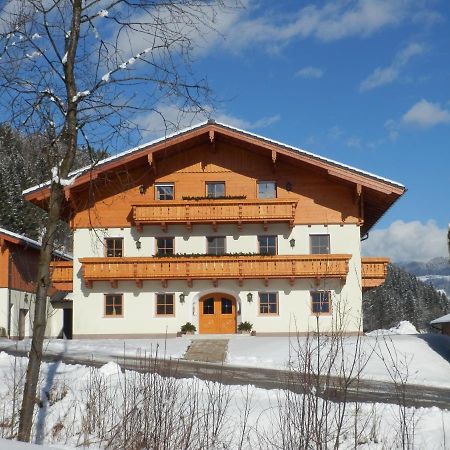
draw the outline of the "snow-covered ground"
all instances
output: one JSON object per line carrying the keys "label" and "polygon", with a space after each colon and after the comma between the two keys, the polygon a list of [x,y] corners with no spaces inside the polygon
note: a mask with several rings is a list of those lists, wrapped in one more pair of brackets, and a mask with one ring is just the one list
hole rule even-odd
{"label": "snow-covered ground", "polygon": [[[44,449],[56,448],[71,449],[88,441],[93,449],[105,447],[106,436],[114,438],[115,448],[121,448],[118,443],[123,437],[119,427],[125,422],[124,417],[133,412],[129,404],[125,413],[124,399],[130,402],[134,395],[141,395],[130,389],[130,381],[139,380],[140,376],[131,371],[121,372],[118,364],[110,361],[98,370],[79,365],[67,365],[58,362],[42,364],[42,385],[44,390],[53,390],[50,400],[38,411],[35,421],[34,441],[45,444]],[[194,397],[205,414],[195,414],[196,419],[201,421],[212,417],[211,403],[213,399],[216,416],[221,410],[224,418],[219,427],[217,444],[208,445],[210,449],[236,449],[238,440],[247,411],[246,429],[242,449],[298,448],[300,446],[275,447],[281,444],[281,433],[287,433],[285,426],[289,421],[289,433],[300,423],[296,420],[299,405],[304,406],[308,399],[299,395],[279,390],[266,390],[252,387],[226,386],[194,379],[179,380],[163,379],[157,375],[150,375],[152,386],[161,396],[161,401],[150,405],[161,409],[172,425],[180,423],[192,406]],[[413,444],[410,448],[433,450],[446,450],[450,437],[450,411],[443,411],[436,408],[403,409],[399,406],[387,404],[347,404],[339,448],[343,449],[357,448],[363,450],[376,450],[402,448],[401,441],[406,434]],[[12,403],[8,395],[11,386],[14,363],[19,375],[25,368],[26,360],[0,353],[0,397],[2,405],[0,420],[5,422],[4,418]],[[36,447],[0,440],[0,449],[32,450]],[[335,417],[339,410],[336,404],[330,403],[324,411],[327,417]],[[408,427],[402,431],[400,417],[404,417]],[[167,439],[173,440],[178,431],[175,427]],[[205,431],[209,428],[202,421],[199,429]],[[327,424],[333,434],[334,426],[331,419]],[[180,448],[168,443],[164,448],[173,449]],[[176,413],[170,418],[171,406],[172,402]],[[92,398],[97,398],[98,410],[92,402]],[[352,434],[355,428],[358,433],[357,439]],[[285,415],[291,409],[293,416]],[[8,432],[7,428],[2,428],[0,432]]]}
{"label": "snow-covered ground", "polygon": [[[350,367],[355,354],[359,354],[364,365],[361,376],[366,379],[384,381],[391,381],[390,372],[394,364],[400,369],[400,375],[407,377],[407,383],[450,388],[450,337],[436,334],[419,334],[409,322],[401,322],[398,327],[388,330],[378,330],[366,336],[343,338],[344,367]],[[45,345],[46,351],[57,354],[86,358],[94,357],[98,360],[105,363],[111,360],[120,362],[120,358],[156,354],[170,358],[182,358],[192,339],[202,339],[209,336],[185,336],[178,338],[134,340],[48,340]],[[226,364],[248,367],[259,367],[285,369],[296,362],[298,350],[306,345],[306,337],[254,337],[243,335],[228,335],[229,340]],[[30,342],[26,340],[16,343],[0,338],[0,349],[8,347],[29,348]],[[325,342],[321,355],[326,355],[327,348],[332,344]],[[342,363],[332,369],[336,374],[342,370]]]}

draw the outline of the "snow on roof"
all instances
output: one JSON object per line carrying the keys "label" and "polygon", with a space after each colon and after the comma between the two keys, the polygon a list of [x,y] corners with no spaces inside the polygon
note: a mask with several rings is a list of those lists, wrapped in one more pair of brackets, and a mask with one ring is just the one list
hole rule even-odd
{"label": "snow on roof", "polygon": [[444,323],[450,323],[450,314],[449,314],[442,316],[430,322],[431,325],[439,324]]}
{"label": "snow on roof", "polygon": [[[39,242],[29,238],[23,235],[18,234],[0,227],[0,234],[3,234],[19,240],[26,244],[28,246],[30,246],[39,249],[41,248],[41,244]],[[66,259],[72,260],[74,258],[73,257],[69,255],[62,252],[56,251],[52,252],[59,257]]]}
{"label": "snow on roof", "polygon": [[[214,124],[234,131],[245,135],[254,137],[261,140],[290,150],[339,167],[394,185],[399,187],[404,188],[405,186],[397,182],[374,174],[339,162],[302,149],[297,147],[293,146],[253,133],[232,126],[227,124],[210,120],[206,120],[191,126],[153,140],[104,159],[93,165],[83,167],[72,172],[67,177],[73,178],[95,167],[101,166],[107,163],[131,154],[144,148],[152,146],[172,138],[182,135],[186,133],[203,127],[209,124]],[[49,186],[51,181],[50,180],[44,183],[30,187],[23,191],[21,195],[25,195],[39,189]]]}

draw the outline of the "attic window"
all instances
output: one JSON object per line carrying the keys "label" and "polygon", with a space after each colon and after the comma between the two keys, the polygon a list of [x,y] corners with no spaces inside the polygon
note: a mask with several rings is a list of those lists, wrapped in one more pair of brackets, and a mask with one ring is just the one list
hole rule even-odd
{"label": "attic window", "polygon": [[258,183],[257,181],[258,191],[258,198],[276,198],[276,183],[273,181],[259,181]]}
{"label": "attic window", "polygon": [[174,198],[174,184],[172,183],[160,183],[155,185],[155,195],[157,200],[173,200]]}

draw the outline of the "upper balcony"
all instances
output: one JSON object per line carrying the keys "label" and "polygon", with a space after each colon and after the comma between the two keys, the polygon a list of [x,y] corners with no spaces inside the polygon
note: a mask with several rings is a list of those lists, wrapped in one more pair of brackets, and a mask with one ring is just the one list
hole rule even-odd
{"label": "upper balcony", "polygon": [[60,291],[64,291],[73,292],[73,261],[52,261],[50,264],[52,280],[52,284],[54,288]]}
{"label": "upper balcony", "polygon": [[351,255],[347,254],[335,254],[333,255],[302,255],[290,256],[286,255],[266,256],[259,255],[245,256],[207,256],[193,257],[185,256],[133,258],[81,258],[83,277],[87,286],[91,286],[94,281],[110,281],[112,286],[117,286],[117,281],[133,280],[141,287],[143,280],[159,280],[165,287],[170,280],[186,280],[191,287],[193,280],[210,280],[216,286],[219,280],[236,279],[241,286],[246,279],[263,279],[267,286],[269,279],[288,279],[292,285],[297,278],[310,278],[314,279],[329,278],[345,279],[348,272],[348,265]]}
{"label": "upper balcony", "polygon": [[362,288],[372,288],[377,287],[384,283],[385,279],[387,275],[387,268],[390,261],[389,258],[362,257],[361,261],[362,269]]}
{"label": "upper balcony", "polygon": [[268,223],[287,223],[293,228],[294,223],[297,201],[286,199],[227,200],[207,200],[159,201],[148,204],[134,205],[132,212],[134,221],[138,229],[142,229],[142,225],[152,225],[159,224],[165,230],[169,224],[184,224],[189,229],[195,224],[211,224],[215,230],[218,224],[237,224],[239,228],[242,224],[259,223],[263,224],[266,230]]}

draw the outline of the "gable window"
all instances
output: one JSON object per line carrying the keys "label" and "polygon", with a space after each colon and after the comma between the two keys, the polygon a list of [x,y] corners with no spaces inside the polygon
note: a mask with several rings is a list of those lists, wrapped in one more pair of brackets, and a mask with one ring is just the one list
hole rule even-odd
{"label": "gable window", "polygon": [[156,294],[156,315],[161,316],[170,315],[174,315],[174,293],[165,293],[163,294]]}
{"label": "gable window", "polygon": [[104,315],[107,317],[123,317],[123,294],[105,294]]}
{"label": "gable window", "polygon": [[207,254],[216,255],[221,255],[225,254],[226,250],[225,245],[225,237],[207,237]]}
{"label": "gable window", "polygon": [[162,238],[157,238],[156,241],[157,248],[156,251],[157,255],[173,255],[174,253],[174,238],[172,237],[166,237]]}
{"label": "gable window", "polygon": [[316,235],[310,235],[310,250],[311,254],[329,254],[330,252],[330,235],[328,234],[320,234]]}
{"label": "gable window", "polygon": [[258,191],[258,198],[276,198],[276,183],[273,181],[259,181],[258,183],[257,181]]}
{"label": "gable window", "polygon": [[159,183],[155,184],[155,194],[156,200],[173,200],[174,198],[174,184],[172,183]]}
{"label": "gable window", "polygon": [[123,238],[106,238],[105,240],[106,254],[107,257],[122,257],[123,255]]}
{"label": "gable window", "polygon": [[331,310],[331,296],[329,291],[312,291],[311,294],[311,308],[313,314],[329,314]]}
{"label": "gable window", "polygon": [[262,315],[271,314],[278,315],[278,295],[274,291],[269,293],[259,293],[259,313]]}
{"label": "gable window", "polygon": [[265,255],[276,255],[277,253],[277,236],[265,235],[267,236],[258,236],[259,252],[260,254]]}
{"label": "gable window", "polygon": [[212,198],[217,198],[224,197],[225,195],[225,183],[223,182],[206,182],[206,193],[207,197]]}

